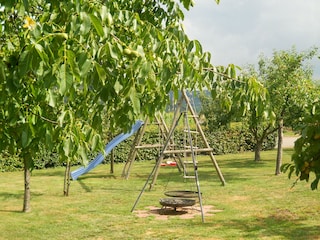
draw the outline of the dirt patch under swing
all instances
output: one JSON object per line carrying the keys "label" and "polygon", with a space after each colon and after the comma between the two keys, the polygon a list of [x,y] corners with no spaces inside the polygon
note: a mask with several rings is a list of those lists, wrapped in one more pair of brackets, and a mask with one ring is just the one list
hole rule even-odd
{"label": "dirt patch under swing", "polygon": [[[177,216],[181,218],[182,219],[188,219],[193,218],[196,216],[201,216],[201,210],[200,206],[196,206],[180,207],[175,209],[171,207],[161,207],[149,206],[144,210],[139,210],[135,211],[136,215],[141,218],[146,217],[153,216],[157,219],[162,220],[168,220],[169,217],[173,216]],[[205,205],[204,207],[203,205],[203,211],[204,217],[207,216],[211,216],[215,213],[220,212],[223,210],[214,209],[214,207],[209,205]]]}

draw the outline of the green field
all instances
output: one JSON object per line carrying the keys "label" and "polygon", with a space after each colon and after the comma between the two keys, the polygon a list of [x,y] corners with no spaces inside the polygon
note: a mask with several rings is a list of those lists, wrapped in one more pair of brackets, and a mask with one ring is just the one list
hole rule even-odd
{"label": "green field", "polygon": [[[301,182],[291,189],[294,179],[289,180],[285,174],[274,176],[275,160],[276,151],[262,152],[262,163],[253,163],[253,153],[217,156],[218,162],[228,185],[222,187],[209,158],[204,157],[198,158],[200,185],[203,198],[203,205],[212,207],[213,212],[204,215],[206,222],[202,223],[200,213],[189,219],[180,218],[182,215],[170,216],[166,219],[160,219],[155,215],[151,214],[145,217],[140,217],[137,213],[143,210],[147,213],[150,206],[160,207],[159,199],[164,197],[164,192],[171,190],[195,190],[195,185],[193,181],[184,181],[175,167],[162,167],[155,188],[151,191],[146,191],[142,196],[134,212],[130,212],[153,166],[153,162],[137,162],[133,167],[129,180],[121,179],[122,164],[115,165],[115,174],[109,174],[109,165],[102,165],[72,183],[69,197],[63,197],[63,181],[64,169],[60,168],[44,170],[35,170],[31,179],[32,198],[31,203],[32,211],[28,213],[21,213],[23,198],[23,172],[0,173],[0,239],[156,239],[320,239],[320,216],[319,191],[311,191],[309,183]],[[292,150],[284,150],[284,162],[289,162]]]}

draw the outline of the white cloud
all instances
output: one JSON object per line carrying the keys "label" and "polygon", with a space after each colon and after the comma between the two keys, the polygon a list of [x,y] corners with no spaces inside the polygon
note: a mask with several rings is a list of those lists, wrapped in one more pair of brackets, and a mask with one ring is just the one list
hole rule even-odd
{"label": "white cloud", "polygon": [[[308,49],[313,46],[320,46],[320,0],[309,0],[305,1],[297,0],[222,0],[218,6],[213,0],[195,0],[195,6],[190,11],[185,13],[185,19],[184,23],[187,34],[192,39],[198,39],[202,44],[205,51],[211,52],[212,56],[212,62],[217,65],[225,65],[229,63],[233,63],[242,66],[248,63],[253,64],[257,62],[258,56],[262,53],[267,56],[271,56],[274,50],[287,50],[294,46],[300,51]],[[314,61],[317,79],[320,78],[320,60]]]}

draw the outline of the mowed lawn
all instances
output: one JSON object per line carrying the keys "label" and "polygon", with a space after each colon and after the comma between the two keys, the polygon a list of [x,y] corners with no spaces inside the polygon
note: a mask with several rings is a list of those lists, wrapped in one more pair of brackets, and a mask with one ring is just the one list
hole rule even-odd
{"label": "mowed lawn", "polygon": [[[147,212],[152,207],[160,207],[159,199],[165,197],[164,192],[172,190],[196,190],[195,184],[193,180],[184,181],[182,177],[174,167],[161,167],[156,186],[153,190],[144,192],[134,211],[131,210],[155,162],[136,162],[133,167],[129,179],[125,180],[121,178],[122,164],[115,164],[115,174],[109,174],[110,165],[101,165],[89,173],[72,182],[69,197],[63,197],[63,182],[64,168],[59,168],[33,171],[31,182],[32,196],[31,205],[33,210],[29,213],[22,213],[23,193],[23,172],[0,173],[0,239],[185,239],[320,239],[320,192],[310,190],[310,183],[300,182],[292,188],[295,177],[289,180],[286,173],[279,176],[274,175],[276,151],[262,152],[262,162],[258,163],[253,162],[253,153],[248,153],[220,156],[216,157],[227,184],[223,187],[209,158],[205,156],[198,158],[199,178],[204,206],[211,206],[212,211],[204,216],[206,222],[202,222],[200,213],[189,219],[182,218],[182,215],[170,216],[165,219],[160,218],[154,214],[150,214],[144,217],[139,216],[138,212],[143,211]],[[283,154],[285,163],[290,161],[292,150],[286,149]]]}

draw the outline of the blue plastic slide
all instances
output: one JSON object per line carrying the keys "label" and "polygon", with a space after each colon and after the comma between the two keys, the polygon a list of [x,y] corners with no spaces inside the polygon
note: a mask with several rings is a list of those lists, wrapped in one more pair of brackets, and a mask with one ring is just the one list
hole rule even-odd
{"label": "blue plastic slide", "polygon": [[[112,150],[114,148],[120,143],[134,134],[144,123],[143,121],[138,120],[132,127],[131,131],[127,133],[122,133],[117,136],[114,138],[106,145],[105,149],[105,155],[109,154]],[[104,159],[104,154],[100,153],[99,155],[86,166],[81,167],[71,172],[71,178],[76,181],[78,177],[88,172],[94,168],[101,163]]]}

